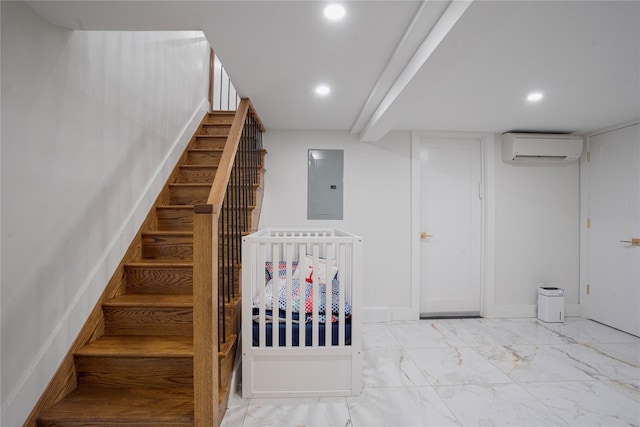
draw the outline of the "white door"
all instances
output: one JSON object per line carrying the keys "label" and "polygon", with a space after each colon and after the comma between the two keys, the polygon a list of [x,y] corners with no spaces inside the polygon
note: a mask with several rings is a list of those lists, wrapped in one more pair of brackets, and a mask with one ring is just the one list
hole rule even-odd
{"label": "white door", "polygon": [[454,139],[442,138],[436,139],[423,137],[420,146],[420,181],[421,229],[423,233],[420,244],[420,274],[421,278],[420,293],[420,316],[451,315],[480,315],[481,261],[481,142],[477,139]]}
{"label": "white door", "polygon": [[590,228],[588,232],[589,262],[588,267],[589,285],[587,299],[587,315],[592,319],[633,334],[640,336],[640,242],[637,246],[627,242],[640,237],[640,125],[635,125],[598,135],[590,138],[590,195],[591,199],[590,214]]}

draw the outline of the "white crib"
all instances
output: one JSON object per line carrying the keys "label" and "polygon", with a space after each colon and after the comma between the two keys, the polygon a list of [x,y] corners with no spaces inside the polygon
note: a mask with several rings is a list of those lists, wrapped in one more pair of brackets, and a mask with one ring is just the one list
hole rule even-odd
{"label": "white crib", "polygon": [[[242,394],[245,398],[268,397],[294,397],[350,396],[360,394],[362,389],[361,312],[362,276],[362,238],[345,232],[330,228],[307,229],[267,228],[243,238],[242,255]],[[267,273],[272,265],[272,276]]]}

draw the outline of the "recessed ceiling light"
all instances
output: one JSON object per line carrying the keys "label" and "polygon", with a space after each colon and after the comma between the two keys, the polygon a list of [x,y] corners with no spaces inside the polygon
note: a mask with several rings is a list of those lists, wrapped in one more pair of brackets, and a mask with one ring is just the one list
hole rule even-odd
{"label": "recessed ceiling light", "polygon": [[319,95],[320,95],[324,96],[329,94],[330,93],[330,89],[328,86],[324,85],[320,85],[316,87],[315,92]]}
{"label": "recessed ceiling light", "polygon": [[345,8],[341,5],[337,4],[332,4],[327,6],[324,10],[324,14],[326,18],[333,21],[341,19],[345,16],[346,12]]}
{"label": "recessed ceiling light", "polygon": [[535,102],[540,101],[543,97],[542,93],[538,92],[532,92],[527,96],[527,100],[530,102]]}

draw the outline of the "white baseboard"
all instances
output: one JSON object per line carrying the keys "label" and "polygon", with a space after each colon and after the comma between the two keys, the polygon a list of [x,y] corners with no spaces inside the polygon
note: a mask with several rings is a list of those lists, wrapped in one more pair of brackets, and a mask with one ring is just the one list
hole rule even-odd
{"label": "white baseboard", "polygon": [[40,349],[29,368],[25,372],[18,383],[10,392],[0,416],[2,425],[10,426],[23,424],[44,391],[94,307],[110,279],[112,273],[121,261],[123,256],[162,188],[197,128],[208,110],[208,101],[203,99],[179,134],[154,175],[115,236],[111,240],[78,292],[74,297],[58,323]]}
{"label": "white baseboard", "polygon": [[580,304],[566,304],[565,307],[565,317],[582,317],[582,309]]}
{"label": "white baseboard", "polygon": [[415,320],[417,319],[412,319],[411,314],[411,308],[409,307],[392,307],[391,309],[391,313],[392,321],[404,321]]}
{"label": "white baseboard", "polygon": [[362,311],[363,315],[363,323],[386,323],[394,321],[401,321],[416,320],[411,318],[411,307],[363,307]]}
{"label": "white baseboard", "polygon": [[[411,317],[411,309],[408,307],[362,307],[363,323],[382,323],[396,321],[403,321],[416,320]],[[537,318],[537,306],[534,304],[524,304],[522,305],[496,305],[491,316],[485,316],[488,318]],[[578,317],[582,316],[580,304],[565,304],[565,317]]]}
{"label": "white baseboard", "polygon": [[[528,304],[526,305],[495,305],[492,314],[489,318],[537,318],[537,306],[534,304]],[[581,315],[580,304],[565,304],[565,317],[578,317]]]}
{"label": "white baseboard", "polygon": [[387,307],[362,307],[362,319],[363,323],[375,323],[390,322],[392,318],[391,308]]}

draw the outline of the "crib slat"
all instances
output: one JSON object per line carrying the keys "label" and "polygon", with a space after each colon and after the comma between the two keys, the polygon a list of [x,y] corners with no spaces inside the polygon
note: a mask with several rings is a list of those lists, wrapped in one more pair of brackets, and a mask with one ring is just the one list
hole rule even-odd
{"label": "crib slat", "polygon": [[[265,322],[266,293],[265,286],[259,286],[259,316],[258,323],[259,343],[259,347],[266,347],[266,326]],[[265,266],[265,251],[266,249],[264,244],[260,244],[258,254],[258,266]]]}
{"label": "crib slat", "polygon": [[334,265],[335,258],[334,254],[335,250],[333,244],[325,244],[326,273],[325,296],[325,346],[332,346],[332,312],[333,278],[333,269],[330,267]]}
{"label": "crib slat", "polygon": [[285,327],[286,335],[286,342],[285,343],[286,347],[292,347],[293,324],[292,323],[292,297],[293,299],[292,290],[292,282],[293,268],[292,264],[293,254],[293,245],[285,244],[286,256],[285,254],[286,262],[286,311]]}
{"label": "crib slat", "polygon": [[345,259],[344,258],[344,245],[340,244],[337,244],[336,253],[336,258],[338,261],[338,290],[339,294],[338,303],[339,308],[338,311],[338,346],[345,346],[346,319],[345,310],[345,290],[347,286],[345,270],[347,268]]}
{"label": "crib slat", "polygon": [[318,262],[319,254],[319,245],[313,245],[313,259],[312,264],[313,264],[312,285],[312,347],[319,347],[319,308],[318,310],[319,302],[319,285],[318,281],[319,261]]}
{"label": "crib slat", "polygon": [[304,346],[306,342],[306,326],[305,322],[306,318],[305,289],[305,284],[306,286],[304,275],[307,272],[303,269],[305,268],[302,264],[304,257],[306,253],[306,244],[299,244],[298,258],[299,262],[298,267],[299,275],[298,273],[299,285],[299,301],[300,305],[299,312],[299,346]]}
{"label": "crib slat", "polygon": [[280,279],[279,275],[280,273],[279,269],[280,261],[280,246],[278,243],[274,243],[271,248],[272,252],[273,273],[272,276],[272,296],[273,300],[272,313],[272,347],[275,348],[279,347],[279,299]]}

